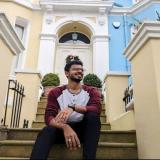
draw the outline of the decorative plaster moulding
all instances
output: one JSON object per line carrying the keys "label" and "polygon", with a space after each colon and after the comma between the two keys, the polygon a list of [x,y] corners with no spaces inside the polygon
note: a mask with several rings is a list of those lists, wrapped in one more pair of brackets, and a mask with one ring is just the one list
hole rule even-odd
{"label": "decorative plaster moulding", "polygon": [[100,6],[101,7],[105,7],[107,9],[105,10],[110,10],[112,8],[113,4],[113,0],[104,1],[96,0],[91,0],[93,1],[89,0],[40,0],[40,5],[42,9],[43,9],[47,8],[44,6],[48,5],[52,5],[53,7],[54,12],[56,10],[62,10],[78,10],[95,11],[99,11]]}
{"label": "decorative plaster moulding", "polygon": [[9,75],[9,80],[16,80],[16,76],[14,75]]}
{"label": "decorative plaster moulding", "polygon": [[28,0],[12,0],[13,2],[26,6],[28,8],[33,8],[33,7],[32,3]]}
{"label": "decorative plaster moulding", "polygon": [[40,10],[41,9],[39,5],[33,3],[28,0],[6,0],[4,1],[15,3],[23,6],[30,9],[35,10]]}
{"label": "decorative plaster moulding", "polygon": [[128,72],[124,72],[118,71],[120,72],[116,71],[109,71],[108,73],[107,71],[105,78],[104,79],[104,83],[106,79],[110,76],[128,76],[132,75]]}
{"label": "decorative plaster moulding", "polygon": [[100,7],[99,10],[99,14],[98,21],[100,25],[104,25],[105,23],[106,17],[106,13],[107,11],[105,7]]}
{"label": "decorative plaster moulding", "polygon": [[94,35],[93,37],[92,35],[91,41],[96,39],[100,39],[105,40],[110,38],[110,36],[106,35]]}
{"label": "decorative plaster moulding", "polygon": [[20,53],[25,49],[24,46],[21,41],[18,37],[15,31],[9,21],[5,14],[5,13],[0,12],[0,35],[5,42],[9,47],[11,49],[12,53],[16,55]]}
{"label": "decorative plaster moulding", "polygon": [[146,8],[152,4],[155,4],[160,3],[160,0],[141,0],[141,1],[137,3],[131,7],[114,7],[110,10],[110,14],[125,14],[125,13],[129,15],[135,14],[140,11],[144,9],[145,8]]}
{"label": "decorative plaster moulding", "polygon": [[129,60],[133,60],[131,59],[136,55],[138,50],[143,46],[146,41],[152,38],[160,38],[160,22],[156,21],[158,22],[149,21],[145,21],[141,26],[137,32],[134,36],[130,43],[129,43],[127,48],[125,49],[124,53],[125,57]]}
{"label": "decorative plaster moulding", "polygon": [[91,43],[104,42],[108,41],[109,40],[109,36],[107,35],[94,35],[93,37],[92,35],[91,42]]}
{"label": "decorative plaster moulding", "polygon": [[40,71],[36,71],[31,69],[16,69],[15,72],[16,73],[30,74],[37,74],[41,80],[42,76],[42,75]]}
{"label": "decorative plaster moulding", "polygon": [[42,33],[41,35],[40,33],[40,39],[43,40],[56,40],[57,39],[57,35],[53,34]]}

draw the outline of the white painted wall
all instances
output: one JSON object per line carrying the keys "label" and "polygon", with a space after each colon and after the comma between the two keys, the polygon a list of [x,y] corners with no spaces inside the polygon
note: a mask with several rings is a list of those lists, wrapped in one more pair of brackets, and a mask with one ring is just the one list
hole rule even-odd
{"label": "white painted wall", "polygon": [[[58,69],[58,68],[57,64],[64,64],[64,58],[57,58],[55,54],[60,52],[61,51],[56,51],[58,43],[58,37],[56,37],[59,30],[68,23],[73,23],[77,22],[87,26],[90,30],[92,34],[91,43],[90,49],[88,49],[94,53],[87,54],[82,55],[82,61],[87,64],[86,65],[89,72],[92,72],[96,74],[103,80],[106,74],[109,69],[109,60],[108,37],[108,26],[107,11],[107,7],[98,7],[98,5],[96,10],[91,9],[86,5],[87,9],[89,10],[83,11],[85,6],[78,6],[80,7],[76,10],[71,6],[70,10],[58,10],[58,5],[56,9],[51,5],[45,5],[43,6],[44,14],[41,39],[40,42],[40,50],[39,57],[38,68],[43,75],[49,72],[62,72],[62,69]],[[66,55],[72,53],[72,49],[69,51],[67,51]],[[62,17],[57,21],[56,20],[56,16]],[[95,21],[86,17],[94,17]],[[79,54],[78,47],[76,53]],[[65,3],[64,6],[65,8]]]}
{"label": "white painted wall", "polygon": [[106,74],[109,70],[109,62],[108,45],[108,37],[102,36],[96,36],[94,37],[93,38],[93,73],[97,74],[101,79],[102,80],[104,80]]}
{"label": "white painted wall", "polygon": [[61,84],[65,84],[67,83],[67,79],[64,73],[65,59],[68,55],[74,55],[79,56],[80,60],[82,60],[84,67],[85,70],[84,75],[89,74],[87,73],[92,73],[92,54],[91,50],[90,45],[85,44],[81,45],[74,46],[70,44],[69,45],[65,44],[59,44],[57,48],[56,56],[55,61],[55,73],[58,73],[59,77],[60,75]]}
{"label": "white painted wall", "polygon": [[53,35],[41,35],[40,44],[39,60],[38,61],[38,69],[41,73],[43,77],[46,73],[48,73],[53,72],[54,70],[54,65],[55,51],[56,37]]}

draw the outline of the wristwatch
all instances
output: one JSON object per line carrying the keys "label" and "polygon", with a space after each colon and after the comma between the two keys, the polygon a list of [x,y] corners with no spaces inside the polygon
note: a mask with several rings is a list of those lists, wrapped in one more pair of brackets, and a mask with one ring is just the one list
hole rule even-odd
{"label": "wristwatch", "polygon": [[68,105],[68,108],[74,109],[72,110],[75,111],[75,105]]}

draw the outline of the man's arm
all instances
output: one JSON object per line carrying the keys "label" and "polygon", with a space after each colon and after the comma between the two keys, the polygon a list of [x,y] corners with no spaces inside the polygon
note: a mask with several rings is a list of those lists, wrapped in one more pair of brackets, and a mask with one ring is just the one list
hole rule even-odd
{"label": "man's arm", "polygon": [[49,93],[48,98],[47,104],[45,112],[45,122],[47,125],[51,125],[57,128],[61,128],[62,129],[64,125],[64,121],[65,123],[64,118],[65,118],[67,113],[63,111],[60,111],[60,109],[57,99],[57,90],[55,89],[53,90]]}
{"label": "man's arm", "polygon": [[57,113],[58,115],[59,106],[57,100],[57,98],[55,94],[56,90],[55,89],[51,91],[50,92],[48,96],[47,103],[47,104],[45,112],[45,121],[46,125],[50,125],[50,121],[55,117],[56,117]]}
{"label": "man's arm", "polygon": [[72,110],[64,111],[60,111],[58,114],[59,108],[59,106],[57,101],[57,97],[55,95],[55,91],[53,90],[49,93],[48,98],[47,106],[45,112],[45,122],[46,124],[63,130],[64,135],[67,147],[72,150],[73,149],[77,149],[77,147],[80,147],[80,143],[79,139],[77,135],[74,131],[68,124],[64,123],[67,120],[63,119],[67,117],[66,116],[65,114],[69,114],[67,113],[72,112]]}
{"label": "man's arm", "polygon": [[101,99],[100,93],[97,88],[92,88],[92,90],[90,92],[90,99],[87,105],[88,106],[79,106],[75,105],[75,111],[84,114],[82,113],[91,112],[95,112],[100,114],[101,112],[101,106],[100,97]]}

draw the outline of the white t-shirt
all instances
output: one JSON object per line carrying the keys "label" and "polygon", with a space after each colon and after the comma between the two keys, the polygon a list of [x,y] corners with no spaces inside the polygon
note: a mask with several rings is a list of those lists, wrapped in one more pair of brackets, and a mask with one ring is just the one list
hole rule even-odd
{"label": "white t-shirt", "polygon": [[[59,96],[57,100],[58,100],[59,105],[61,109],[62,110],[68,107],[68,105],[75,105],[73,104],[80,106],[86,106],[88,102],[90,97],[89,96],[88,92],[82,89],[81,90],[78,94],[75,94],[71,93],[68,89],[64,89],[66,90],[63,90],[62,94]],[[78,122],[82,120],[84,115],[80,113],[78,113],[74,111],[69,117],[68,122]]]}

